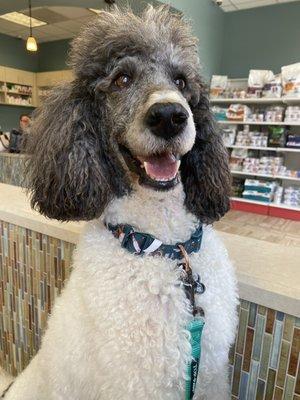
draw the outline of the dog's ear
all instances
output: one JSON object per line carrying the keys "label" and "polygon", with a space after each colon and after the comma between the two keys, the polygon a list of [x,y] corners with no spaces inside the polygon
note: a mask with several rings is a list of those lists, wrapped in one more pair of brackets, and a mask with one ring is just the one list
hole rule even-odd
{"label": "dog's ear", "polygon": [[228,162],[228,152],[224,146],[220,131],[217,127],[216,123],[210,111],[208,98],[206,90],[202,87],[200,94],[200,99],[196,106],[191,106],[193,113],[196,130],[196,137],[194,145],[190,152],[183,157],[181,167],[181,176],[186,196],[185,203],[187,209],[195,215],[202,221],[206,223],[211,223],[217,220],[221,217],[229,210],[230,202],[229,198],[231,189],[231,177]]}
{"label": "dog's ear", "polygon": [[55,89],[53,92],[34,116],[31,128],[30,138],[26,149],[29,154],[26,171],[32,207],[36,208],[43,215],[63,221],[74,220],[89,220],[100,216],[107,203],[114,197],[120,197],[129,190],[129,184],[123,167],[117,155],[102,118],[103,110],[100,100],[95,99],[93,95],[82,91],[75,82]]}

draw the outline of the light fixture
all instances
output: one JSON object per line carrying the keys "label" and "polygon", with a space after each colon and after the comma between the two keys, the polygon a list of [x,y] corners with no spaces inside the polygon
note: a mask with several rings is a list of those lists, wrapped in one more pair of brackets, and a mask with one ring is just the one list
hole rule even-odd
{"label": "light fixture", "polygon": [[33,36],[29,36],[27,39],[26,45],[26,49],[29,51],[34,52],[36,52],[38,48],[37,49],[37,44],[36,40]]}
{"label": "light fixture", "polygon": [[29,0],[29,9],[30,27],[30,35],[27,40],[26,47],[28,51],[35,52],[38,50],[36,39],[33,37],[32,32],[32,13],[31,4],[31,0]]}

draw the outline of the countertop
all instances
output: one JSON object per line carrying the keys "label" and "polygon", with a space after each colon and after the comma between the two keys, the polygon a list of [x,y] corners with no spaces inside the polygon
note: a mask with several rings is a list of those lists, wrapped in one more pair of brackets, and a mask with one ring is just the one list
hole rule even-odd
{"label": "countertop", "polygon": [[[239,288],[239,294],[242,299],[254,302],[295,316],[300,317],[300,222],[291,221],[231,210],[221,221],[214,225],[225,244],[236,269]],[[46,218],[31,209],[25,191],[19,187],[4,184],[0,184],[0,220],[5,221],[73,243],[77,244],[79,235],[84,223],[61,223]]]}
{"label": "countertop", "polygon": [[59,239],[77,244],[80,232],[84,223],[80,222],[65,223],[61,223],[55,220],[48,219],[39,214],[38,212],[31,209],[25,190],[18,186],[14,186],[6,184],[0,183],[0,220],[24,227]]}

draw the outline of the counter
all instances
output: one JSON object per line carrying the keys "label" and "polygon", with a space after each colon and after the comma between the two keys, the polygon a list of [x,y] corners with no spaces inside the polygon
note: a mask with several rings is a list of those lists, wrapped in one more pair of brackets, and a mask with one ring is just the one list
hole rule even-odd
{"label": "counter", "polygon": [[[232,398],[244,400],[248,397],[243,391],[254,390],[257,397],[262,399],[283,398],[287,400],[300,400],[299,348],[300,336],[300,222],[291,221],[232,211],[228,215],[215,225],[228,250],[236,269],[241,303],[239,310],[240,321],[236,343],[230,354],[230,377],[232,385]],[[30,208],[25,192],[19,187],[4,184],[0,184],[0,263],[2,259],[0,279],[5,292],[0,296],[1,304],[0,327],[4,326],[5,333],[1,332],[0,363],[9,371],[15,374],[21,371],[39,348],[41,335],[56,296],[60,293],[71,272],[71,260],[83,223],[62,223],[46,219]]]}
{"label": "counter", "polygon": [[24,175],[23,173],[25,165],[25,155],[21,154],[5,152],[0,152],[0,183],[4,183],[19,186],[26,186],[26,183],[24,181]]}
{"label": "counter", "polygon": [[[231,259],[235,266],[238,279],[240,297],[249,301],[254,301],[266,307],[274,307],[280,311],[300,317],[300,222],[283,220],[279,225],[279,218],[267,218],[269,225],[263,223],[259,227],[259,221],[269,217],[257,216],[241,212],[233,211],[229,215],[215,225],[228,250]],[[30,230],[74,244],[78,242],[80,232],[84,223],[63,223],[45,218],[35,211],[31,209],[24,189],[15,186],[0,184],[0,220],[24,227]],[[272,232],[269,220],[277,222],[280,233],[280,238],[274,227]],[[289,227],[284,233],[283,224]],[[243,232],[237,230],[239,226],[243,228]],[[241,216],[241,221],[237,223],[238,216]],[[254,222],[247,224],[245,220]],[[261,237],[257,237],[259,231]],[[289,244],[287,249],[287,238]]]}

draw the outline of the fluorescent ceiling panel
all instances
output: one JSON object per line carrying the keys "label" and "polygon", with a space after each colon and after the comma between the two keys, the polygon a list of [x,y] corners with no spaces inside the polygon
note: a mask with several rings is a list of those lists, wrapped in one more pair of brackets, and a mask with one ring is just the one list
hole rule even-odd
{"label": "fluorescent ceiling panel", "polygon": [[[30,27],[30,20],[29,16],[26,15],[18,12],[13,12],[1,15],[0,14],[0,18],[4,19],[11,22],[18,24],[23,26]],[[47,23],[43,21],[39,20],[35,18],[32,18],[32,27],[36,27],[46,25]]]}

